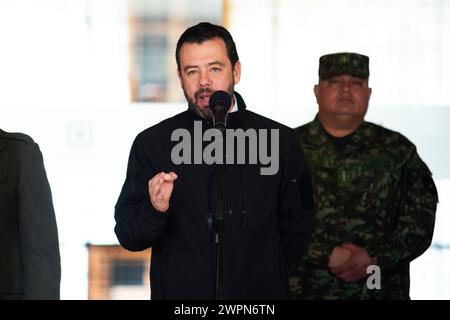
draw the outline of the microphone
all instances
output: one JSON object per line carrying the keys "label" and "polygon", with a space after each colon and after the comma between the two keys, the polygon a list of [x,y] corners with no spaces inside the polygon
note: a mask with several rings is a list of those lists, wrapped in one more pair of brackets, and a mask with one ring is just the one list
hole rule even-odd
{"label": "microphone", "polygon": [[209,100],[209,107],[212,112],[213,116],[213,126],[221,131],[225,130],[228,113],[228,111],[231,106],[231,97],[226,91],[218,91],[214,92],[211,96]]}

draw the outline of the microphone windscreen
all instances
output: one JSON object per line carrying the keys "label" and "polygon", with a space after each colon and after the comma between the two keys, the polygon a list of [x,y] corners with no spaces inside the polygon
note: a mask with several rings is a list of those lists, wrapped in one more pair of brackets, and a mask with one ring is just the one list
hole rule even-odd
{"label": "microphone windscreen", "polygon": [[214,92],[211,96],[209,100],[209,107],[214,113],[214,111],[217,106],[221,106],[224,107],[228,112],[228,110],[231,106],[231,97],[227,92],[219,90],[219,91]]}

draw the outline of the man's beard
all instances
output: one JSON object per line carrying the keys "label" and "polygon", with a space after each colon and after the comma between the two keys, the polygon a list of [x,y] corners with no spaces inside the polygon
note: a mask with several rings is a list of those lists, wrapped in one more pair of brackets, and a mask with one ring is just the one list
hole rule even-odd
{"label": "man's beard", "polygon": [[[200,96],[201,95],[206,93],[212,95],[215,91],[213,90],[209,87],[205,87],[200,89],[194,93],[194,98],[192,99],[189,97],[184,87],[185,86],[182,86],[183,92],[188,103],[189,109],[193,111],[203,118],[208,119],[212,119],[213,117],[212,111],[211,111],[209,107],[203,108],[197,105],[196,102]],[[232,81],[230,85],[226,91],[228,94],[232,95],[234,91],[234,81]]]}

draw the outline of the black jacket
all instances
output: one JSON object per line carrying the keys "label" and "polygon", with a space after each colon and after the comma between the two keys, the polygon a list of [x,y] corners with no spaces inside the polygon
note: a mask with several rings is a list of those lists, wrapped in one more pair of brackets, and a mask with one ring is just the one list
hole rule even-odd
{"label": "black jacket", "polygon": [[0,129],[0,278],[0,299],[59,299],[59,294],[61,271],[57,228],[50,189],[43,164],[42,155],[37,144],[29,137],[23,134],[15,133],[6,133]]}
{"label": "black jacket", "polygon": [[[211,127],[210,121],[201,118],[194,112],[187,110],[144,131],[137,136],[131,149],[126,180],[116,206],[115,216],[116,222],[115,232],[122,246],[130,251],[138,251],[152,247],[151,270],[151,281],[152,299],[215,299],[215,252],[210,220],[215,210],[217,165],[197,164],[174,164],[171,157],[172,148],[180,142],[171,140],[172,131],[179,128],[187,129],[194,141],[194,121],[201,121],[203,131]],[[229,114],[227,129],[235,128],[250,129],[279,129],[279,171],[273,175],[261,175],[261,164],[245,164],[225,165],[225,181],[224,288],[226,299],[288,299],[287,267],[306,251],[312,227],[312,192],[310,179],[301,149],[291,129],[247,110],[241,97],[236,93],[239,110]],[[147,183],[152,177],[161,171],[177,173],[168,213],[158,213],[150,203]]]}

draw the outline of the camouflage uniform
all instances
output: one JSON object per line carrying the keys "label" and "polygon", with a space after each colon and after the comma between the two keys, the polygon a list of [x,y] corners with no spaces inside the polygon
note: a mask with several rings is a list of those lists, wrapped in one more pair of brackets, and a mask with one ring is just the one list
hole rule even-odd
{"label": "camouflage uniform", "polygon": [[[298,137],[310,166],[315,194],[315,202],[317,210],[317,219],[308,254],[291,270],[290,285],[293,298],[300,299],[409,299],[409,263],[424,252],[430,245],[432,238],[437,200],[437,192],[428,167],[418,156],[415,146],[406,138],[398,133],[365,121],[353,134],[349,143],[341,149],[336,147],[329,138],[316,117],[314,121],[296,129]],[[346,243],[353,243],[366,249],[370,256],[381,269],[381,289],[368,290],[365,279],[355,283],[345,283],[328,271],[328,261],[334,247]]]}

